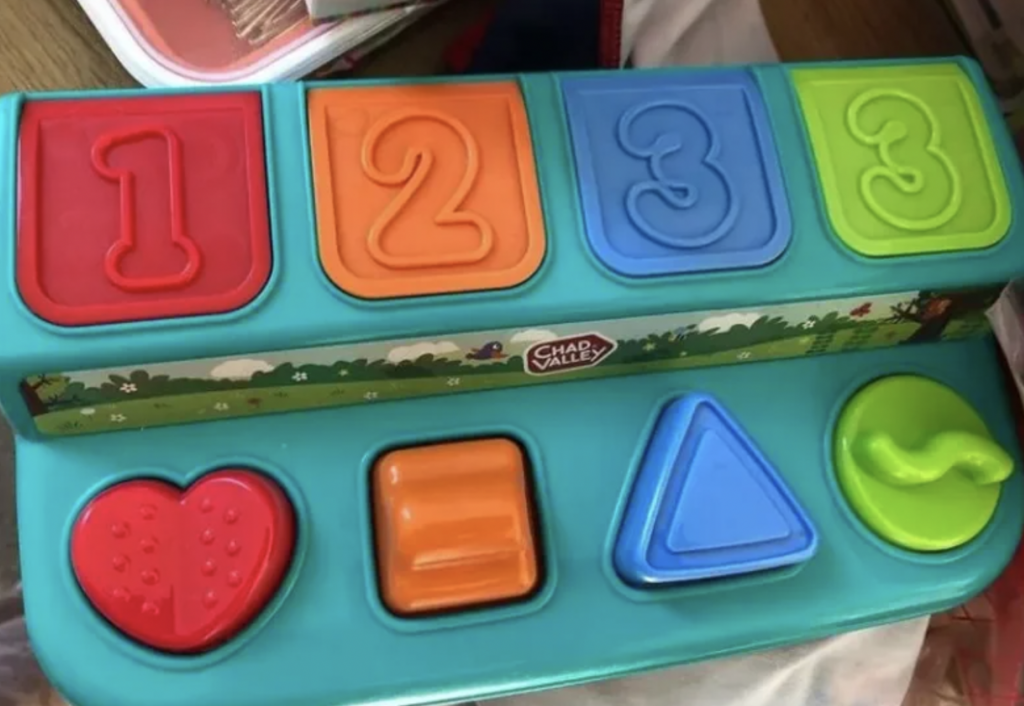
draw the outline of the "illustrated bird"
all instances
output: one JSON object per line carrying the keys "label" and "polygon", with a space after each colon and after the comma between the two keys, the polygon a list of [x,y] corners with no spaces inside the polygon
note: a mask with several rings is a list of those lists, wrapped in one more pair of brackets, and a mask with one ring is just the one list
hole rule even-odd
{"label": "illustrated bird", "polygon": [[872,302],[867,302],[851,310],[850,315],[851,317],[858,318],[866,316],[871,313],[872,306]]}
{"label": "illustrated bird", "polygon": [[479,361],[496,360],[507,357],[503,350],[503,346],[499,341],[490,342],[479,348],[472,348],[466,355],[466,359]]}

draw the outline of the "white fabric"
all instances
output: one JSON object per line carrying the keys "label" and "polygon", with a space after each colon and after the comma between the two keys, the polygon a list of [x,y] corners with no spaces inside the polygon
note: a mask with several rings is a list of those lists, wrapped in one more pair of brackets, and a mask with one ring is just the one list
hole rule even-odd
{"label": "white fabric", "polygon": [[622,60],[629,58],[639,67],[686,64],[757,63],[775,61],[777,54],[764,21],[758,0],[625,0],[622,27]]}
{"label": "white fabric", "polygon": [[848,633],[828,639],[788,648],[717,660],[618,679],[489,701],[479,706],[900,706],[907,692],[928,624],[927,617]]}

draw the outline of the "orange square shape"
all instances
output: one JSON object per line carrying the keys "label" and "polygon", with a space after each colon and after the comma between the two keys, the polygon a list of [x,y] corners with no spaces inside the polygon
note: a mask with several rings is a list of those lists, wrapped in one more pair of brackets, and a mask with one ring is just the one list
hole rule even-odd
{"label": "orange square shape", "polygon": [[380,589],[385,606],[395,614],[407,615],[466,608],[525,597],[538,586],[539,574],[525,461],[522,449],[509,439],[495,438],[404,448],[384,454],[373,469],[373,501],[375,538]]}
{"label": "orange square shape", "polygon": [[307,95],[320,260],[326,274],[344,291],[367,300],[510,288],[528,280],[541,265],[545,250],[544,222],[526,107],[516,82],[311,89]]}

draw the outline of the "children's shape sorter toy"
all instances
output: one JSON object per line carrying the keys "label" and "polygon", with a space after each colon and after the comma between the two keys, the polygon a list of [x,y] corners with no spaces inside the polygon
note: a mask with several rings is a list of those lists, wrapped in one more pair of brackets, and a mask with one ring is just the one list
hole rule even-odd
{"label": "children's shape sorter toy", "polygon": [[216,91],[9,96],[0,105],[0,189],[5,205],[0,246],[8,284],[0,297],[0,401],[16,432],[19,523],[28,624],[42,665],[76,706],[227,704],[260,706],[451,702],[572,683],[802,640],[943,609],[982,589],[1010,558],[1022,530],[1020,456],[984,313],[1004,283],[1024,270],[1024,228],[1013,207],[1024,200],[1024,180],[992,97],[974,64],[955,60],[724,68],[377,83],[281,85]]}

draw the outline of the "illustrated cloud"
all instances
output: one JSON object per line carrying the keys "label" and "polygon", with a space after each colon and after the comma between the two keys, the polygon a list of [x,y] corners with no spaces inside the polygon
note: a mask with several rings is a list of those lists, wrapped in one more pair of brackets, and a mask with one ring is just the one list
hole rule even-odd
{"label": "illustrated cloud", "polygon": [[550,330],[538,329],[526,329],[518,332],[512,336],[510,340],[512,344],[529,343],[535,343],[552,340],[558,336]]}
{"label": "illustrated cloud", "polygon": [[709,331],[715,329],[726,332],[736,326],[751,327],[762,315],[753,311],[752,313],[730,313],[725,315],[710,317],[700,322],[697,328],[701,332]]}
{"label": "illustrated cloud", "polygon": [[210,373],[210,377],[220,379],[248,380],[257,372],[270,373],[275,367],[266,361],[257,359],[234,359],[217,365]]}
{"label": "illustrated cloud", "polygon": [[393,349],[388,353],[387,358],[388,362],[397,363],[408,360],[410,361],[415,360],[424,355],[433,355],[438,358],[451,353],[457,353],[460,349],[457,345],[449,341],[442,341],[434,343],[428,342],[420,343],[409,346],[400,346]]}

